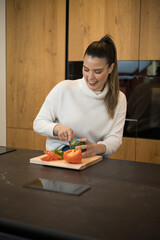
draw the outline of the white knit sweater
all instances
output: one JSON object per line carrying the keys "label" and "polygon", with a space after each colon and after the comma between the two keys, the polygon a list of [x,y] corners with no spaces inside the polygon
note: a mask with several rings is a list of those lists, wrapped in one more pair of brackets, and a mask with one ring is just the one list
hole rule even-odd
{"label": "white knit sweater", "polygon": [[47,150],[61,149],[64,145],[68,145],[68,142],[64,141],[60,141],[58,137],[53,135],[53,131],[54,127],[58,124],[69,126],[74,131],[75,139],[83,138],[87,138],[89,142],[93,143],[102,144],[106,145],[106,151],[104,155],[108,156],[114,153],[118,149],[121,144],[126,113],[126,99],[125,95],[121,91],[119,94],[119,98],[114,117],[113,119],[109,119],[104,103],[104,99],[108,90],[107,84],[102,92],[95,92],[88,88],[84,78],[76,80],[65,80],[57,84],[51,91],[46,98],[35,120],[33,125],[34,131],[42,135],[47,136],[46,145]]}

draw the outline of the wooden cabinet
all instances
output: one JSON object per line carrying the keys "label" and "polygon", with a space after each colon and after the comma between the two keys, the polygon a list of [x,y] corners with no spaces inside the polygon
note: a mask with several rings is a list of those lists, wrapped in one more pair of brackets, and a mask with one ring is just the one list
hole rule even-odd
{"label": "wooden cabinet", "polygon": [[140,139],[136,139],[136,161],[139,162],[157,163],[160,164],[160,141],[158,140]]}
{"label": "wooden cabinet", "polygon": [[19,148],[32,149],[39,150],[43,150],[45,149],[45,145],[46,139],[44,136],[40,136],[40,135],[35,133],[33,130],[34,129],[28,129],[22,128],[24,129],[16,128],[7,128],[7,137],[8,135],[7,142],[7,146],[9,146]]}
{"label": "wooden cabinet", "polygon": [[140,24],[141,22],[140,31],[140,52],[139,59],[142,60],[160,60],[160,51],[159,47],[160,39],[160,1],[158,0],[141,0],[141,19]]}
{"label": "wooden cabinet", "polygon": [[116,159],[133,161],[151,163],[155,163],[160,164],[160,141],[158,140],[143,139],[129,138],[124,137],[122,141],[122,144],[116,153],[110,156],[110,158],[112,158]]}
{"label": "wooden cabinet", "polygon": [[[44,147],[42,142],[42,137],[35,134],[32,129],[33,121],[37,114],[48,92],[53,88],[55,84],[59,82],[65,78],[65,25],[66,21],[65,17],[66,11],[66,0],[36,0],[32,1],[22,0],[7,0],[6,4],[7,26],[7,98],[7,145],[12,146],[38,149]],[[37,140],[38,138],[41,144],[39,144]]]}
{"label": "wooden cabinet", "polygon": [[139,42],[140,6],[140,0],[80,0],[70,0],[69,3],[69,61],[82,61],[84,52],[87,46],[93,41],[98,40],[102,37],[107,33],[111,35],[115,41],[117,47],[118,57],[119,60],[138,60]]}
{"label": "wooden cabinet", "polygon": [[70,0],[69,3],[69,61],[82,61],[84,52],[87,46],[93,41],[98,40],[107,33],[111,35],[116,43],[118,55],[118,60],[159,60],[160,58],[159,44],[160,40],[159,22],[160,16],[160,0],[87,0]]}
{"label": "wooden cabinet", "polygon": [[136,139],[134,138],[130,138],[124,137],[122,140],[122,144],[118,150],[116,150],[118,151],[109,157],[111,158],[123,160],[126,159],[124,160],[135,161],[136,159]]}

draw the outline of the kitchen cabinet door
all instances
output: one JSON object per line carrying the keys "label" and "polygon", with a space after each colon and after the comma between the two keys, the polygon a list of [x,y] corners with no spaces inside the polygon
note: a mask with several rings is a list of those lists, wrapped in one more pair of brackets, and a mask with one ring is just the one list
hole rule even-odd
{"label": "kitchen cabinet door", "polygon": [[17,148],[33,149],[36,150],[45,150],[46,146],[45,148],[46,137],[40,135],[35,133],[32,129],[27,129],[11,128],[7,128],[7,137],[8,135],[7,142],[7,146],[11,146]]}
{"label": "kitchen cabinet door", "polygon": [[153,163],[160,164],[160,140],[142,139],[136,139],[136,161],[138,162],[142,162]]}
{"label": "kitchen cabinet door", "polygon": [[29,132],[23,136],[26,138],[24,146],[27,148],[27,141],[30,142],[30,131],[32,131],[33,121],[37,114],[46,96],[53,87],[56,84],[65,78],[65,24],[66,20],[65,16],[66,10],[66,0],[36,0],[32,1],[22,0],[6,0],[6,7],[7,25],[6,27],[7,41],[6,45],[7,49],[7,129],[8,127],[7,136],[7,143],[12,143],[14,146],[14,135],[17,135],[20,129]]}
{"label": "kitchen cabinet door", "polygon": [[124,160],[135,161],[136,151],[136,139],[134,138],[123,137],[122,141],[122,145],[119,148],[114,154],[109,157],[115,159]]}
{"label": "kitchen cabinet door", "polygon": [[140,10],[140,0],[80,0],[70,0],[69,3],[69,61],[82,61],[84,52],[87,46],[93,41],[98,40],[107,33],[111,35],[115,41],[117,47],[118,55],[118,60],[138,60],[139,42],[139,32]]}
{"label": "kitchen cabinet door", "polygon": [[140,41],[140,55],[139,59],[142,60],[160,60],[160,51],[159,47],[160,39],[160,1],[158,0],[141,0],[141,14]]}

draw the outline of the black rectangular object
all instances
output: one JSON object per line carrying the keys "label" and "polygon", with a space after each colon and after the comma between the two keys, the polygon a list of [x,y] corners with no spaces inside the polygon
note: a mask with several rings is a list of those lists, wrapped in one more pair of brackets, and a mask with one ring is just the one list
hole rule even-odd
{"label": "black rectangular object", "polygon": [[74,195],[79,195],[86,191],[90,189],[90,186],[86,185],[78,184],[67,182],[51,180],[52,179],[36,178],[38,179],[34,179],[34,180],[23,185],[25,187],[35,189],[47,191],[51,191],[56,192],[69,194]]}

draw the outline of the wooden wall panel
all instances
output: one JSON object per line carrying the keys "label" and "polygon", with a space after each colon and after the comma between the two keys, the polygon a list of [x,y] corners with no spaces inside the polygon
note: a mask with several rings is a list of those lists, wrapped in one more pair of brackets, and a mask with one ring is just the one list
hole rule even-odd
{"label": "wooden wall panel", "polygon": [[35,133],[33,130],[25,129],[21,129],[7,128],[7,135],[9,136],[8,141],[8,146],[10,146],[18,148],[33,149],[38,150],[42,150],[42,152],[45,148],[46,137],[40,135]]}
{"label": "wooden wall panel", "polygon": [[136,140],[135,138],[131,138],[123,137],[122,144],[118,150],[117,151],[117,152],[110,156],[110,158],[124,160],[135,161],[136,149]]}
{"label": "wooden wall panel", "polygon": [[136,142],[136,161],[141,162],[155,163],[159,163],[160,165],[160,140],[156,140],[142,139],[137,139]]}
{"label": "wooden wall panel", "polygon": [[133,161],[151,163],[155,163],[160,164],[160,140],[142,139],[131,138],[123,137],[122,145],[120,147],[116,153],[110,156],[110,158],[116,159]]}
{"label": "wooden wall panel", "polygon": [[139,30],[140,8],[140,0],[100,0],[70,0],[69,9],[69,61],[82,61],[84,52],[87,46],[93,41],[98,40],[104,35],[108,33],[113,36],[117,47],[119,60],[138,60],[139,42]]}
{"label": "wooden wall panel", "polygon": [[[7,24],[7,127],[17,129],[27,129],[31,130],[32,128],[33,121],[37,114],[47,94],[54,86],[56,84],[65,78],[65,26],[66,0],[7,0],[6,4]],[[10,138],[9,131],[8,130],[7,140],[8,144],[11,143]]]}
{"label": "wooden wall panel", "polygon": [[32,122],[47,94],[55,84],[64,79],[65,75],[65,1],[47,1],[37,0],[33,1],[19,0],[10,1],[7,1],[7,114],[8,116],[7,127],[27,128],[32,128]]}
{"label": "wooden wall panel", "polygon": [[140,55],[139,59],[142,60],[160,60],[160,52],[159,48],[160,38],[160,0],[141,0],[141,18],[140,37]]}

